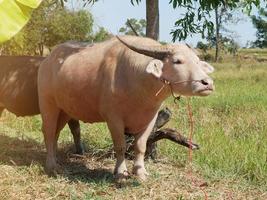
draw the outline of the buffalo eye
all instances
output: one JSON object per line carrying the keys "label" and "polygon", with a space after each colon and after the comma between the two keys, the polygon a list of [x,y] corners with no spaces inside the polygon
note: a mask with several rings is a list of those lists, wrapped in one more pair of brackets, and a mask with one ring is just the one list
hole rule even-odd
{"label": "buffalo eye", "polygon": [[174,64],[182,64],[181,60],[177,59],[178,60],[174,60],[173,63]]}

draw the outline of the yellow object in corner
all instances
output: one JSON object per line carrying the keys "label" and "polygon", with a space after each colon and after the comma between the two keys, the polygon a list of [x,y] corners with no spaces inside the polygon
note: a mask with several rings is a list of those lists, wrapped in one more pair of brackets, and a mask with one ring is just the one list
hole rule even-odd
{"label": "yellow object in corner", "polygon": [[8,40],[21,30],[22,27],[26,24],[29,19],[31,15],[32,10],[38,7],[42,0],[0,0],[0,43],[4,42],[4,41]]}

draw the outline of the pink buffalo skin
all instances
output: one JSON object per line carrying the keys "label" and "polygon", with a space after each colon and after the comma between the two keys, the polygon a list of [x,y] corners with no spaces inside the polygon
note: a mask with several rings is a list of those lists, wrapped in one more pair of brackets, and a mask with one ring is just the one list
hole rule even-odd
{"label": "pink buffalo skin", "polygon": [[[47,151],[46,169],[50,172],[54,172],[57,168],[56,157],[56,149],[57,139],[60,131],[67,121],[71,118],[90,123],[101,122],[106,122],[112,137],[117,160],[114,172],[118,178],[123,178],[128,175],[124,156],[126,148],[124,132],[132,133],[135,137],[135,157],[133,171],[140,179],[145,179],[147,174],[144,164],[144,157],[147,139],[153,127],[159,109],[163,101],[172,94],[170,88],[177,94],[187,96],[206,96],[212,93],[214,88],[212,79],[207,75],[214,70],[209,64],[200,60],[191,48],[182,44],[173,44],[163,45],[151,39],[131,36],[121,36],[104,42],[92,45],[87,45],[76,43],[65,43],[57,46],[41,65],[38,75],[38,86],[40,107],[43,123],[43,129]],[[160,93],[156,95],[161,88],[163,88]]]}

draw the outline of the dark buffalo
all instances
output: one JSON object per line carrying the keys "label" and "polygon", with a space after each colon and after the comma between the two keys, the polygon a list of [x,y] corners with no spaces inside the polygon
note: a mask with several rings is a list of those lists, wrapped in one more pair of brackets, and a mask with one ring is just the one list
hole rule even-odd
{"label": "dark buffalo", "polygon": [[[40,111],[38,102],[37,81],[37,77],[38,69],[41,63],[46,57],[28,56],[0,56],[0,116],[4,109],[6,109],[17,116],[31,116],[35,115],[40,114]],[[78,121],[72,119],[68,121],[69,127],[73,136],[76,148],[76,153],[82,154],[83,152],[80,140],[80,126]]]}

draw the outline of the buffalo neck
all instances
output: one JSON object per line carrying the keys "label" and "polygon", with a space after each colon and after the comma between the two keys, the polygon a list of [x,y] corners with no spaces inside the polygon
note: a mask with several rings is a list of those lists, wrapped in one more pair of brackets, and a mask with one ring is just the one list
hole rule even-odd
{"label": "buffalo neck", "polygon": [[124,53],[124,57],[120,59],[122,59],[125,64],[124,66],[118,66],[118,71],[122,71],[121,74],[125,81],[123,85],[130,98],[134,98],[136,102],[140,101],[140,105],[141,104],[146,106],[159,107],[166,98],[171,95],[170,88],[166,85],[165,87],[163,82],[158,78],[147,72],[146,73],[146,68],[149,63],[153,58],[145,56],[133,52],[129,52]]}

